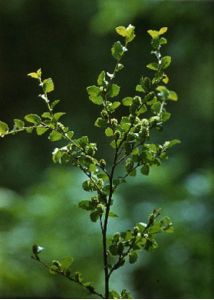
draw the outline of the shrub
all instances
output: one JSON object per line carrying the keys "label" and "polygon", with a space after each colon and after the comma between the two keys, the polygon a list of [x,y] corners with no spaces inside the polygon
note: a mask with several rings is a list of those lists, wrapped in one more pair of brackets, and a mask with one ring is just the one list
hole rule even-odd
{"label": "shrub", "polygon": [[[98,292],[92,283],[84,281],[81,273],[73,271],[72,266],[73,258],[68,257],[60,261],[54,260],[50,263],[44,262],[41,258],[42,247],[38,245],[32,245],[32,258],[40,263],[53,274],[59,274],[80,285],[94,295],[103,298],[131,298],[129,292],[125,289],[120,292],[110,289],[110,279],[113,272],[120,268],[127,262],[131,264],[135,263],[141,250],[149,251],[157,248],[156,235],[163,232],[169,233],[173,232],[173,226],[169,217],[160,217],[160,209],[154,209],[149,216],[147,222],[138,222],[134,227],[122,232],[117,232],[108,238],[108,229],[109,219],[118,217],[112,210],[115,193],[121,184],[125,184],[128,177],[136,175],[138,168],[143,176],[148,176],[150,169],[153,165],[159,165],[168,158],[168,150],[180,141],[178,140],[165,141],[162,145],[149,142],[155,131],[161,131],[171,115],[166,109],[168,101],[177,101],[177,94],[166,87],[170,78],[165,73],[171,62],[171,56],[162,56],[160,48],[168,42],[163,36],[167,31],[167,27],[163,27],[159,31],[153,30],[148,30],[151,40],[152,53],[156,60],[145,66],[153,72],[152,78],[142,76],[136,86],[134,95],[120,99],[120,87],[115,80],[118,74],[125,67],[121,62],[127,51],[129,44],[135,39],[135,26],[129,25],[128,27],[120,26],[115,29],[117,33],[124,41],[116,41],[111,48],[112,55],[116,62],[112,73],[103,70],[98,76],[96,84],[87,88],[89,100],[100,108],[100,114],[93,125],[102,129],[109,141],[113,154],[112,164],[108,164],[105,159],[97,157],[97,144],[90,142],[88,136],[76,137],[73,131],[61,121],[65,113],[56,111],[59,100],[51,100],[49,96],[54,90],[54,81],[50,78],[43,79],[42,69],[40,69],[27,75],[37,81],[42,92],[39,96],[46,106],[46,111],[40,115],[32,113],[27,115],[22,119],[14,119],[14,124],[12,129],[4,122],[0,121],[0,136],[3,137],[21,132],[31,133],[35,131],[38,136],[46,134],[51,143],[60,141],[64,143],[62,147],[57,147],[53,150],[52,157],[54,163],[65,164],[70,164],[82,170],[88,178],[81,184],[84,191],[93,192],[93,196],[79,202],[79,207],[89,212],[91,222],[98,222],[101,230],[102,238],[104,278],[105,293]],[[123,173],[117,176],[116,171],[119,165],[123,165]],[[118,113],[121,107],[125,107],[121,111],[126,113],[122,115]]]}

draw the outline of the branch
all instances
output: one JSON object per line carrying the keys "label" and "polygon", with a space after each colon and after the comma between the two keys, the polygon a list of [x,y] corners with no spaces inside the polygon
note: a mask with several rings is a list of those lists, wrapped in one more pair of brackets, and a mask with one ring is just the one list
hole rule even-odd
{"label": "branch", "polygon": [[[74,276],[73,278],[71,275],[66,274],[62,271],[55,270],[55,272],[59,275],[68,279],[69,280],[78,284],[88,291],[89,293],[101,297],[99,298],[105,299],[105,297],[94,289],[94,287],[90,286],[89,287],[85,286],[83,282],[76,280]],[[41,261],[39,257],[31,256],[31,258],[35,260],[41,264],[44,267],[49,270],[50,269],[49,265],[42,261]]]}

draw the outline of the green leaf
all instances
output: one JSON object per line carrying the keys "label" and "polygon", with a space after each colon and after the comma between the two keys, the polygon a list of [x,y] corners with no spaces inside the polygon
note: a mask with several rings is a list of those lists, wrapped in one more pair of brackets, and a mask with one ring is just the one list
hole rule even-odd
{"label": "green leaf", "polygon": [[115,218],[119,216],[118,215],[111,211],[109,213],[109,217]]}
{"label": "green leaf", "polygon": [[59,112],[54,114],[54,118],[57,122],[63,115],[67,114],[64,112]]}
{"label": "green leaf", "polygon": [[48,78],[44,80],[43,81],[43,89],[44,93],[49,93],[53,91],[54,91],[54,84],[52,78]]}
{"label": "green leaf", "polygon": [[131,106],[133,102],[133,98],[131,97],[125,97],[122,101],[122,102],[124,106]]}
{"label": "green leaf", "polygon": [[161,118],[163,122],[165,122],[170,119],[171,115],[172,114],[168,112],[164,112],[161,114]]}
{"label": "green leaf", "polygon": [[117,72],[123,69],[124,67],[124,65],[120,63],[119,62],[116,66],[115,71]]}
{"label": "green leaf", "polygon": [[159,96],[165,100],[167,100],[169,95],[169,90],[164,86],[159,86],[155,89],[158,90],[160,92],[159,95]]}
{"label": "green leaf", "polygon": [[83,200],[79,202],[79,207],[85,210],[91,210],[92,208],[90,204],[90,201],[86,200]]}
{"label": "green leaf", "polygon": [[63,136],[62,135],[62,134],[55,130],[54,130],[50,133],[49,138],[49,140],[53,142],[61,140]]}
{"label": "green leaf", "polygon": [[137,113],[137,115],[139,115],[145,113],[147,110],[147,108],[145,104],[143,105],[142,106]]}
{"label": "green leaf", "polygon": [[82,281],[82,274],[79,272],[75,272],[74,277],[75,281],[81,283]]}
{"label": "green leaf", "polygon": [[157,38],[161,35],[162,35],[167,32],[168,28],[166,27],[162,27],[159,31],[155,30],[149,30],[147,31],[148,33],[152,38],[152,39],[156,39]]}
{"label": "green leaf", "polygon": [[134,34],[135,27],[133,25],[129,24],[128,27],[120,26],[116,27],[116,32],[123,37],[125,37],[126,41],[126,43],[128,43],[132,41],[135,37],[135,32]]}
{"label": "green leaf", "polygon": [[105,120],[100,117],[99,116],[95,122],[95,126],[98,127],[103,127],[107,124],[106,120]]}
{"label": "green leaf", "polygon": [[114,256],[118,254],[118,248],[116,244],[111,244],[109,248],[110,253]]}
{"label": "green leaf", "polygon": [[71,266],[73,262],[73,257],[66,257],[64,258],[60,261],[62,269],[64,270],[62,271],[67,271]]}
{"label": "green leaf", "polygon": [[134,166],[134,162],[131,158],[127,158],[125,164],[125,168],[128,174],[129,173],[132,171],[132,170]]}
{"label": "green leaf", "polygon": [[116,101],[112,103],[111,109],[114,110],[118,108],[121,104],[119,101]]}
{"label": "green leaf", "polygon": [[156,113],[159,113],[161,106],[161,102],[158,101],[154,103],[151,107],[152,111]]}
{"label": "green leaf", "polygon": [[66,133],[66,137],[68,137],[69,139],[73,139],[72,138],[74,135],[74,131],[69,131],[67,132]]}
{"label": "green leaf", "polygon": [[89,142],[89,140],[87,136],[83,136],[81,137],[77,140],[81,147],[85,147]]}
{"label": "green leaf", "polygon": [[149,165],[146,164],[142,166],[144,167],[141,168],[141,173],[144,175],[148,175],[149,173]]}
{"label": "green leaf", "polygon": [[95,164],[90,164],[88,169],[91,173],[95,172],[97,168]]}
{"label": "green leaf", "polygon": [[120,60],[124,53],[127,49],[122,45],[120,41],[118,41],[114,43],[111,49],[112,56],[118,61]]}
{"label": "green leaf", "polygon": [[171,63],[171,57],[169,56],[164,56],[161,60],[161,68],[164,69],[168,68]]}
{"label": "green leaf", "polygon": [[153,62],[153,63],[148,64],[145,66],[149,69],[156,71],[158,70],[158,63]]}
{"label": "green leaf", "polygon": [[32,127],[28,127],[25,129],[27,133],[32,133],[33,129]]}
{"label": "green leaf", "polygon": [[147,31],[148,33],[152,38],[153,39],[155,39],[159,37],[159,31],[153,30],[149,30]]}
{"label": "green leaf", "polygon": [[169,217],[165,217],[159,221],[162,232],[163,231],[167,233],[172,233],[174,232],[174,228],[170,218]]}
{"label": "green leaf", "polygon": [[162,27],[159,31],[159,35],[162,35],[167,32],[168,28],[169,27]]}
{"label": "green leaf", "polygon": [[117,26],[119,27],[115,27],[117,28],[115,29],[118,34],[123,37],[126,37],[127,35],[127,31],[125,27],[123,26]]}
{"label": "green leaf", "polygon": [[124,299],[132,299],[132,297],[130,293],[125,289],[123,289],[121,293],[121,298]]}
{"label": "green leaf", "polygon": [[173,91],[169,91],[168,99],[172,101],[177,101],[178,99],[178,98],[177,94]]}
{"label": "green leaf", "polygon": [[109,298],[112,299],[120,299],[120,297],[119,293],[114,290],[111,290],[109,293]]}
{"label": "green leaf", "polygon": [[47,131],[49,130],[47,129],[49,128],[43,127],[38,126],[37,128],[36,126],[36,131],[37,135],[41,136],[42,135]]}
{"label": "green leaf", "polygon": [[52,263],[52,264],[49,268],[49,272],[54,275],[62,271],[61,263],[57,260],[53,260]]}
{"label": "green leaf", "polygon": [[132,264],[136,262],[138,257],[137,253],[134,251],[130,253],[129,256],[129,263]]}
{"label": "green leaf", "polygon": [[85,288],[87,288],[90,293],[93,293],[95,290],[94,286],[89,282],[87,282],[83,284]]}
{"label": "green leaf", "polygon": [[101,91],[100,88],[94,85],[92,86],[87,87],[87,91],[89,96],[89,98],[94,104],[98,105],[102,105],[103,101],[103,99],[101,95],[100,96]]}
{"label": "green leaf", "polygon": [[105,73],[106,75],[105,71],[101,71],[101,72],[98,77],[97,82],[98,85],[100,86],[104,85],[105,81]]}
{"label": "green leaf", "polygon": [[166,141],[163,146],[164,148],[168,149],[172,147],[177,144],[180,144],[182,142],[178,139],[174,139],[170,141]]}
{"label": "green leaf", "polygon": [[34,124],[37,125],[41,123],[41,119],[38,115],[34,114],[29,114],[25,116],[24,119],[29,122]]}
{"label": "green leaf", "polygon": [[137,92],[145,92],[144,87],[143,89],[142,85],[138,84],[135,89]]}
{"label": "green leaf", "polygon": [[89,191],[93,191],[93,187],[90,180],[87,180],[83,182],[82,185],[83,189],[88,192]]}
{"label": "green leaf", "polygon": [[90,218],[92,222],[97,222],[98,218],[99,220],[100,213],[97,211],[95,211],[90,214]]}
{"label": "green leaf", "polygon": [[136,224],[136,226],[141,233],[143,233],[147,226],[147,224],[142,222],[140,222]]}
{"label": "green leaf", "polygon": [[169,77],[165,74],[163,74],[163,78],[162,80],[166,85],[169,81]]}
{"label": "green leaf", "polygon": [[59,100],[54,100],[50,105],[52,110],[60,101],[61,100]]}
{"label": "green leaf", "polygon": [[51,112],[44,112],[42,115],[43,118],[52,119],[52,117],[50,113]]}
{"label": "green leaf", "polygon": [[113,131],[110,127],[107,127],[105,131],[105,135],[108,137],[109,137],[113,136],[114,132]]}
{"label": "green leaf", "polygon": [[19,119],[14,119],[14,129],[22,129],[25,125],[24,121],[23,121]]}
{"label": "green leaf", "polygon": [[116,84],[112,84],[109,88],[108,93],[109,97],[113,98],[114,97],[118,95],[120,91],[120,86],[119,86]]}
{"label": "green leaf", "polygon": [[27,76],[28,76],[35,79],[39,79],[39,77],[37,73],[35,72],[30,72],[32,73],[28,73]]}
{"label": "green leaf", "polygon": [[167,44],[167,39],[163,37],[161,37],[160,40],[160,45],[164,45]]}

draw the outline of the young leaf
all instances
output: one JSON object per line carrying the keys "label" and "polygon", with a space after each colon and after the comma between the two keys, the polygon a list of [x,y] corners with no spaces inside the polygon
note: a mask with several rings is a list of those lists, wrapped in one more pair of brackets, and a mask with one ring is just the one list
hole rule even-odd
{"label": "young leaf", "polygon": [[91,210],[92,208],[90,204],[90,201],[86,200],[83,200],[79,202],[79,207],[85,210]]}
{"label": "young leaf", "polygon": [[159,31],[155,30],[149,30],[147,31],[148,33],[152,38],[152,39],[156,39],[157,38],[161,35],[162,35],[167,32],[168,28],[166,27],[162,27]]}
{"label": "young leaf", "polygon": [[164,69],[168,68],[171,63],[171,57],[169,56],[164,56],[161,60],[161,68]]}
{"label": "young leaf", "polygon": [[43,81],[43,87],[44,93],[49,93],[53,91],[54,89],[54,84],[52,79],[50,78],[46,79]]}
{"label": "young leaf", "polygon": [[27,76],[28,76],[35,79],[39,79],[39,77],[37,73],[35,72],[31,72],[33,73],[28,73]]}
{"label": "young leaf", "polygon": [[35,114],[29,114],[25,116],[24,119],[29,122],[34,124],[37,125],[41,123],[41,119],[40,116],[39,116]]}
{"label": "young leaf", "polygon": [[105,81],[105,71],[101,71],[101,72],[98,77],[97,82],[98,85],[100,86],[104,85]]}
{"label": "young leaf", "polygon": [[121,104],[119,101],[116,101],[112,103],[111,109],[114,110],[118,108]]}
{"label": "young leaf", "polygon": [[132,297],[130,293],[125,289],[123,289],[121,293],[121,297],[119,298],[126,299],[132,299]]}
{"label": "young leaf", "polygon": [[23,123],[25,122],[19,119],[14,119],[14,128],[17,129],[22,129],[23,128],[25,124]]}
{"label": "young leaf", "polygon": [[133,102],[133,98],[131,97],[127,97],[123,99],[122,102],[124,106],[131,106]]}
{"label": "young leaf", "polygon": [[146,164],[142,166],[144,167],[141,168],[141,173],[144,175],[148,175],[149,173],[149,165]]}
{"label": "young leaf", "polygon": [[172,147],[177,144],[180,144],[181,142],[181,141],[177,139],[173,139],[175,140],[167,141],[165,142],[163,146],[163,147],[168,149]]}
{"label": "young leaf", "polygon": [[71,266],[73,262],[73,257],[66,257],[64,258],[60,261],[62,269],[64,270],[62,271],[67,271]]}
{"label": "young leaf", "polygon": [[111,211],[109,213],[109,217],[115,218],[119,216],[118,215]]}
{"label": "young leaf", "polygon": [[178,99],[178,98],[177,94],[173,91],[169,91],[168,99],[172,101],[177,101]]}
{"label": "young leaf", "polygon": [[153,63],[147,64],[146,68],[147,67],[149,69],[156,71],[158,70],[158,64],[154,62]]}
{"label": "young leaf", "polygon": [[38,136],[39,136],[43,135],[47,130],[48,132],[48,128],[44,127],[40,126],[42,127],[39,126],[37,127],[36,128],[36,132]]}
{"label": "young leaf", "polygon": [[55,130],[54,130],[50,133],[49,138],[49,140],[53,142],[61,140],[63,136],[62,135],[62,134]]}
{"label": "young leaf", "polygon": [[44,112],[42,115],[43,118],[52,119],[52,117],[50,113],[51,112]]}
{"label": "young leaf", "polygon": [[90,216],[92,222],[97,222],[98,219],[100,215],[100,213],[96,211],[95,211],[91,213]]}
{"label": "young leaf", "polygon": [[114,43],[111,49],[112,56],[118,61],[120,60],[126,50],[126,48],[122,45],[120,41],[118,41]]}
{"label": "young leaf", "polygon": [[105,131],[106,136],[109,137],[113,136],[113,134],[114,134],[112,129],[109,127],[107,127]]}
{"label": "young leaf", "polygon": [[55,100],[50,104],[52,111],[53,109],[53,108],[61,101],[59,100]]}
{"label": "young leaf", "polygon": [[137,92],[145,92],[144,87],[143,89],[142,85],[138,84],[135,89]]}
{"label": "young leaf", "polygon": [[125,37],[126,43],[128,43],[132,41],[135,37],[135,32],[134,34],[135,27],[132,25],[130,23],[128,27],[120,26],[116,27],[116,32],[123,37]]}
{"label": "young leaf", "polygon": [[4,122],[0,121],[0,137],[5,137],[3,136],[9,132],[9,128],[7,124]]}
{"label": "young leaf", "polygon": [[132,264],[136,262],[138,257],[137,253],[135,251],[131,251],[133,252],[130,252],[129,257],[129,263]]}
{"label": "young leaf", "polygon": [[102,105],[103,101],[103,99],[100,94],[101,92],[100,88],[94,85],[93,86],[89,86],[87,89],[88,95],[89,95],[89,99],[95,104],[98,105]]}
{"label": "young leaf", "polygon": [[112,84],[109,89],[108,92],[109,97],[113,98],[114,97],[118,95],[120,91],[120,86],[119,86],[116,84]]}
{"label": "young leaf", "polygon": [[148,33],[152,38],[153,39],[155,39],[159,37],[159,31],[153,30],[149,30],[147,31]]}
{"label": "young leaf", "polygon": [[167,32],[168,28],[169,27],[162,27],[159,31],[159,35],[162,35]]}
{"label": "young leaf", "polygon": [[75,281],[81,283],[82,281],[82,274],[79,272],[75,272],[74,277]]}
{"label": "young leaf", "polygon": [[111,290],[109,294],[110,299],[120,299],[120,297],[119,293],[114,290]]}
{"label": "young leaf", "polygon": [[54,118],[57,122],[63,115],[67,114],[64,112],[59,112],[54,114]]}

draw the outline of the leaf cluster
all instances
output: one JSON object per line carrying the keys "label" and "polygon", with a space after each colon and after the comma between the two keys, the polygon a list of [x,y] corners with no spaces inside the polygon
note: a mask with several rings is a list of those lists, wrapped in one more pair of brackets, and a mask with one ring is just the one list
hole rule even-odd
{"label": "leaf cluster", "polygon": [[[111,49],[111,54],[116,63],[112,72],[103,69],[98,76],[96,83],[87,88],[89,100],[100,108],[99,115],[95,121],[94,125],[102,130],[108,141],[113,153],[112,164],[108,166],[105,159],[97,157],[97,144],[89,141],[88,136],[76,137],[74,131],[62,122],[62,117],[66,114],[55,109],[60,101],[55,99],[51,100],[49,94],[53,92],[55,87],[52,78],[43,78],[41,69],[27,75],[36,80],[41,90],[39,97],[45,104],[46,109],[41,115],[30,113],[22,119],[14,119],[12,129],[4,122],[0,121],[0,137],[17,134],[24,131],[28,133],[35,131],[38,136],[47,134],[50,142],[62,142],[62,146],[55,147],[52,153],[53,162],[61,164],[68,163],[81,169],[87,177],[81,185],[85,191],[94,193],[89,199],[80,201],[79,207],[89,212],[91,221],[95,222],[99,221],[103,240],[103,250],[105,281],[106,288],[104,297],[121,298],[130,298],[130,294],[125,290],[120,293],[109,290],[109,280],[112,273],[117,269],[124,265],[127,260],[132,264],[137,261],[140,250],[152,250],[157,248],[156,234],[163,232],[169,233],[174,230],[170,218],[166,217],[159,219],[160,210],[154,210],[146,223],[139,222],[133,228],[123,232],[117,232],[110,239],[107,246],[107,234],[109,217],[118,217],[111,209],[114,202],[114,194],[121,183],[125,183],[128,176],[135,176],[138,168],[143,176],[148,176],[152,165],[160,165],[168,156],[168,150],[181,141],[176,139],[158,144],[150,142],[155,130],[163,130],[165,123],[170,119],[171,115],[167,110],[168,101],[177,101],[177,94],[167,87],[169,78],[166,72],[172,61],[170,55],[162,56],[161,47],[167,44],[167,39],[163,36],[167,31],[167,26],[157,30],[148,30],[151,40],[151,53],[155,59],[145,66],[152,72],[151,77],[141,76],[135,88],[134,94],[120,97],[121,87],[115,79],[124,68],[122,61],[128,50],[128,46],[135,39],[135,28],[132,24],[126,27],[122,26],[116,27],[116,32],[122,40],[114,43]],[[83,281],[79,273],[72,274],[70,270],[72,260],[67,258],[61,261],[55,260],[49,265],[44,264],[52,274],[60,274],[81,285],[90,292],[102,297],[91,284]],[[43,248],[33,245],[33,258],[40,262],[39,254]],[[123,173],[118,176],[115,175],[115,170],[120,165],[124,166]],[[118,113],[122,107],[125,112],[122,116]]]}

